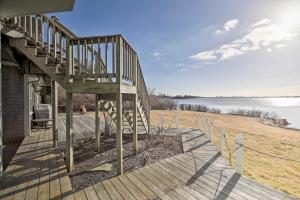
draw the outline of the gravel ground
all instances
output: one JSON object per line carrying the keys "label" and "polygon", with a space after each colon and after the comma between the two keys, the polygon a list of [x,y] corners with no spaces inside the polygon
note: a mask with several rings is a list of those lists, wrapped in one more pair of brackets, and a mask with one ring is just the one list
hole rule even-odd
{"label": "gravel ground", "polygon": [[[81,143],[75,145],[74,150],[74,170],[69,174],[73,190],[78,191],[96,183],[115,176],[117,175],[116,166],[116,144],[115,135],[110,138],[105,139],[101,138],[101,148],[99,154],[95,150],[95,140],[91,138],[80,142]],[[142,139],[139,139],[139,150],[137,154],[133,154],[133,146],[131,138],[123,138],[123,157],[124,161],[123,163],[124,173],[141,167],[178,154],[182,152],[182,142],[180,136],[165,136],[147,136]],[[111,164],[112,168],[111,171],[91,171],[89,170],[95,167],[107,163]]]}

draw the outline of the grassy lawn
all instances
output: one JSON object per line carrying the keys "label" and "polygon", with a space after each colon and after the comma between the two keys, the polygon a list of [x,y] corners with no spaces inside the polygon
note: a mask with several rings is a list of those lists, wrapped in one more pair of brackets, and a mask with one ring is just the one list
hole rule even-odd
{"label": "grassy lawn", "polygon": [[[234,141],[236,133],[241,133],[244,135],[245,145],[257,150],[278,156],[293,159],[300,160],[300,131],[291,130],[274,127],[263,124],[256,118],[245,117],[205,113],[200,113],[201,129],[204,130],[204,121],[206,117],[212,120],[215,126],[215,138],[214,142],[219,149],[221,128],[225,129],[230,152],[233,152],[236,146]],[[249,150],[245,150],[244,165],[244,175],[245,175],[260,182],[286,192],[300,199],[300,163],[283,160],[260,154]],[[175,116],[176,111],[155,111],[151,111],[151,125],[156,127],[161,114],[163,115],[164,123],[164,127],[176,127]],[[196,128],[197,122],[197,113],[189,111],[179,111],[179,124],[180,128]],[[232,164],[235,165],[235,156],[233,153]],[[228,158],[228,152],[226,148],[225,157]]]}

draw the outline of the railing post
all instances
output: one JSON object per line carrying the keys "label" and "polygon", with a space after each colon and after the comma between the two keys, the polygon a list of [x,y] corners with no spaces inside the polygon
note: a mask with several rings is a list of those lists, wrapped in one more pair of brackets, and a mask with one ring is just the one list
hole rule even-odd
{"label": "railing post", "polygon": [[72,45],[70,39],[71,38],[66,38],[66,52],[67,50],[66,57],[67,65],[66,72],[67,82],[73,82],[70,77],[71,73],[73,70],[73,62],[72,62],[73,60],[72,55],[73,55],[72,51],[73,51]]}
{"label": "railing post", "polygon": [[179,129],[179,120],[178,111],[176,111],[176,128]]}
{"label": "railing post", "polygon": [[197,113],[197,129],[200,129],[200,113]]}
{"label": "railing post", "polygon": [[211,142],[214,142],[214,125],[212,121],[210,123],[210,136]]}
{"label": "railing post", "polygon": [[221,154],[224,155],[225,145],[225,131],[223,127],[221,130],[220,146],[221,150],[220,148],[221,151]]}
{"label": "railing post", "polygon": [[120,85],[122,81],[123,69],[123,40],[121,36],[117,36],[117,40],[116,57],[116,73],[117,71],[116,78],[118,80],[116,80]]}
{"label": "railing post", "polygon": [[244,138],[242,134],[237,134],[236,137],[236,150],[237,148],[236,153],[236,173],[241,174],[242,176],[243,172],[243,162],[244,158],[243,158],[244,142]]}

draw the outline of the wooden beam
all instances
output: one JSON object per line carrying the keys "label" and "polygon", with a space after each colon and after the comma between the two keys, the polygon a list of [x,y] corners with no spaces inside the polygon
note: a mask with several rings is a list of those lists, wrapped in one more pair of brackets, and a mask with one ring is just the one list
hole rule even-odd
{"label": "wooden beam", "polygon": [[120,85],[119,85],[116,83],[100,83],[102,84],[96,83],[67,83],[66,86],[66,90],[70,91],[68,92],[76,93],[95,94],[99,93],[106,94],[115,94],[119,92],[120,90]]}
{"label": "wooden beam", "polygon": [[73,99],[73,94],[69,92],[67,92],[66,95],[66,140],[67,146],[66,163],[68,172],[70,172],[72,170],[73,166]]}
{"label": "wooden beam", "polygon": [[52,127],[53,131],[53,146],[57,146],[58,144],[58,128],[57,123],[58,103],[58,94],[57,85],[58,85],[56,81],[51,81],[51,95],[52,113],[52,117],[53,123]]}
{"label": "wooden beam", "polygon": [[116,115],[117,113],[116,133],[117,147],[116,145],[117,151],[117,174],[119,175],[123,174],[123,155],[122,138],[122,132],[123,128],[122,121],[122,93],[118,93],[116,96],[116,104],[117,108]]}
{"label": "wooden beam", "polygon": [[138,140],[137,123],[137,117],[138,111],[137,106],[138,98],[137,94],[134,94],[133,97],[133,149],[135,154],[137,153],[138,149]]}
{"label": "wooden beam", "polygon": [[100,95],[98,94],[96,94],[95,112],[95,130],[96,146],[96,151],[99,152],[100,152],[100,139],[101,131],[100,114]]}

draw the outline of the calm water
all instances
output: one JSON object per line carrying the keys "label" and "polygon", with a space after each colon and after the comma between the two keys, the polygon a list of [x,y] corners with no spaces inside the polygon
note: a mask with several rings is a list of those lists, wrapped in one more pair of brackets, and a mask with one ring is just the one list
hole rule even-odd
{"label": "calm water", "polygon": [[246,109],[253,110],[253,109],[270,112],[274,112],[281,118],[287,119],[290,124],[289,127],[294,128],[300,129],[300,98],[216,98],[210,97],[212,98],[201,98],[185,99],[181,99],[175,100],[180,104],[194,104],[203,105],[207,106],[211,108],[216,108],[220,109],[222,113],[226,113],[233,109]]}

